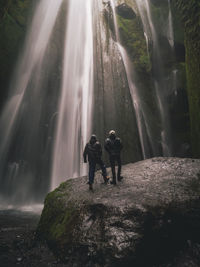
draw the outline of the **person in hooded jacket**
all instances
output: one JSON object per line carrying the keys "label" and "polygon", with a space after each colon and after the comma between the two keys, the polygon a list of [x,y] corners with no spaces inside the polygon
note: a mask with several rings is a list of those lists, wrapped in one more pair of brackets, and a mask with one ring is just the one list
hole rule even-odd
{"label": "person in hooded jacket", "polygon": [[88,159],[89,165],[89,180],[88,185],[89,183],[89,189],[92,190],[93,188],[94,179],[96,166],[98,164],[100,167],[102,171],[102,175],[104,179],[104,182],[107,183],[109,179],[109,178],[107,175],[106,167],[102,159],[102,149],[101,145],[98,141],[96,135],[93,134],[90,139],[90,141],[86,144],[83,155],[84,161],[84,163],[87,163],[87,159]]}
{"label": "person in hooded jacket", "polygon": [[118,166],[117,179],[119,181],[120,181],[124,178],[121,175],[121,151],[123,147],[122,143],[120,138],[116,136],[116,134],[114,130],[112,130],[109,132],[109,136],[105,141],[105,148],[109,155],[109,158],[111,166],[112,174],[113,178],[111,182],[111,184],[117,185],[116,184],[116,178],[115,165],[116,161]]}

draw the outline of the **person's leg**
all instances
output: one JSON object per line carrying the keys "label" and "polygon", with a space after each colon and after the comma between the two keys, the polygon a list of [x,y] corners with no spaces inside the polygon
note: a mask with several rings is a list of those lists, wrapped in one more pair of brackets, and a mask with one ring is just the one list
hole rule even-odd
{"label": "person's leg", "polygon": [[92,185],[94,181],[95,170],[96,164],[95,162],[89,162],[89,185]]}
{"label": "person's leg", "polygon": [[98,162],[102,171],[102,175],[104,179],[104,182],[107,183],[109,179],[107,175],[106,167],[102,159],[100,159],[99,162]]}
{"label": "person's leg", "polygon": [[115,157],[114,156],[110,156],[110,161],[112,173],[113,179],[111,182],[112,184],[116,184],[116,179],[115,164]]}
{"label": "person's leg", "polygon": [[118,168],[118,172],[117,177],[118,181],[122,180],[123,178],[121,175],[121,158],[119,154],[116,159],[117,159]]}

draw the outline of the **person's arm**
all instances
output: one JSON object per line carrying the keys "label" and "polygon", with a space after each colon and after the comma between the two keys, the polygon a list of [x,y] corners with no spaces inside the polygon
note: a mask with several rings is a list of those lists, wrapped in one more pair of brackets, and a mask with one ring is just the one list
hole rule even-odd
{"label": "person's arm", "polygon": [[110,153],[110,146],[109,141],[110,140],[106,139],[104,147],[107,152]]}
{"label": "person's arm", "polygon": [[84,163],[87,163],[88,147],[88,144],[86,144],[85,148],[83,153]]}
{"label": "person's arm", "polygon": [[120,152],[122,150],[123,146],[123,145],[120,138],[116,138],[115,144],[115,148],[117,152]]}
{"label": "person's arm", "polygon": [[99,145],[99,152],[100,158],[102,155],[102,147],[100,143]]}
{"label": "person's arm", "polygon": [[123,145],[121,139],[120,140],[120,152],[123,148]]}

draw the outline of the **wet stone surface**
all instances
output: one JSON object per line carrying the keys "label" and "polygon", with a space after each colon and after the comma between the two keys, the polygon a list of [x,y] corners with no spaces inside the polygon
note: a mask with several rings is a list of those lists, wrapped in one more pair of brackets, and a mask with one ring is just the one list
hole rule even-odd
{"label": "wet stone surface", "polygon": [[200,266],[200,160],[172,158],[155,158],[123,166],[123,181],[114,186],[102,184],[103,180],[99,171],[96,175],[93,193],[89,191],[86,177],[69,180],[47,196],[38,229],[37,234],[41,239],[46,241],[56,256],[65,262],[67,266],[164,266]]}
{"label": "wet stone surface", "polygon": [[3,267],[41,267],[54,266],[61,267],[66,266],[59,262],[52,253],[44,242],[38,242],[35,238],[35,232],[40,215],[29,212],[23,212],[15,210],[0,210],[0,266]]}

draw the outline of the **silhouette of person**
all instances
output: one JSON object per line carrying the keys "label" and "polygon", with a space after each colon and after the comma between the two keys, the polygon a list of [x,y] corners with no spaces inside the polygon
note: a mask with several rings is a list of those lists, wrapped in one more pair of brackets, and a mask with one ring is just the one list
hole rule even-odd
{"label": "silhouette of person", "polygon": [[116,134],[114,130],[112,130],[109,132],[109,136],[105,141],[105,148],[109,155],[109,158],[111,166],[112,174],[113,178],[111,182],[111,184],[117,185],[116,184],[116,178],[115,165],[116,161],[118,166],[117,179],[119,181],[120,181],[124,178],[121,175],[121,151],[123,147],[121,140],[119,137],[116,137]]}
{"label": "silhouette of person", "polygon": [[104,181],[107,185],[109,178],[107,175],[107,173],[105,165],[101,157],[102,157],[102,149],[101,145],[97,140],[97,139],[96,135],[93,134],[90,139],[89,143],[86,144],[83,155],[84,159],[84,163],[87,163],[87,159],[88,157],[89,167],[89,182],[88,182],[90,191],[91,190],[93,190],[93,186],[95,173],[95,169],[97,164],[99,165],[102,171],[102,175],[104,179]]}

